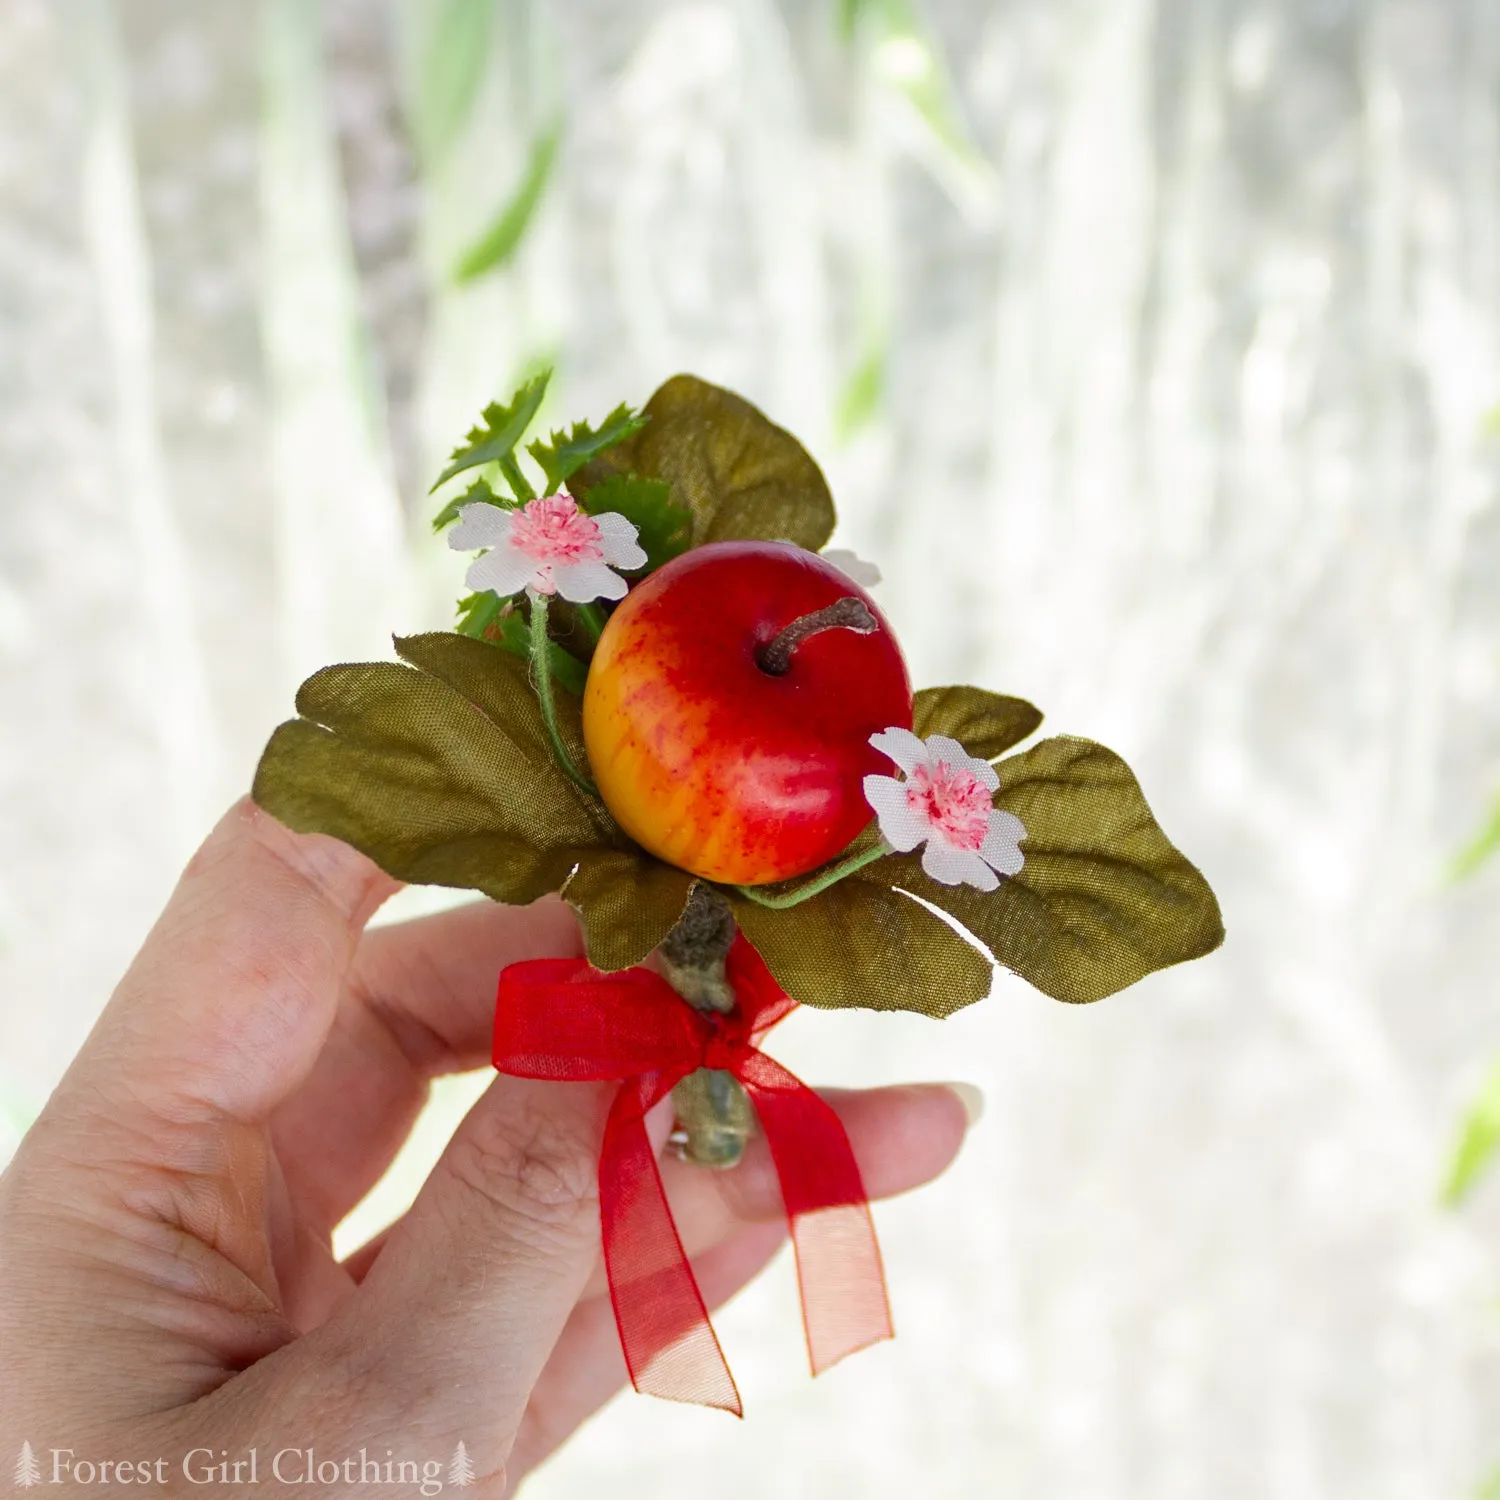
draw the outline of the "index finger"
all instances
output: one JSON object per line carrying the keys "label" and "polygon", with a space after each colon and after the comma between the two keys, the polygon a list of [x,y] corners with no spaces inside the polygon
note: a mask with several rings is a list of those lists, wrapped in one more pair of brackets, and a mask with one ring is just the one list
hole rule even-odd
{"label": "index finger", "polygon": [[309,1075],[333,1022],[341,987],[363,928],[378,906],[400,887],[365,857],[334,838],[291,833],[246,798],[231,808],[188,864],[173,894],[59,1088],[59,1093],[108,1101],[111,1111],[142,1112],[183,1124],[224,1118],[258,1124]]}

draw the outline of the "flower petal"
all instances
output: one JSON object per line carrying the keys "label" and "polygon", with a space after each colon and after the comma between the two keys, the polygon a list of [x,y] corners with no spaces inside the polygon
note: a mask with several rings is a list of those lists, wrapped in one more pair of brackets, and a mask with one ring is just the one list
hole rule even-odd
{"label": "flower petal", "polygon": [[992,811],[984,840],[978,851],[979,857],[1000,874],[1010,876],[1017,874],[1024,867],[1024,855],[1019,846],[1026,833],[1025,827],[1020,818],[1005,810],[997,809]]}
{"label": "flower petal", "polygon": [[537,579],[537,563],[506,540],[471,563],[466,575],[466,585],[475,592],[492,591],[503,598],[519,593]]}
{"label": "flower petal", "polygon": [[993,766],[985,760],[970,755],[961,743],[947,736],[937,734],[928,737],[925,743],[932,761],[967,770],[991,792],[999,787],[999,778]]}
{"label": "flower petal", "polygon": [[638,527],[621,513],[607,512],[591,516],[598,529],[604,561],[612,566],[629,570],[644,566],[647,561],[647,554],[638,544]]}
{"label": "flower petal", "polygon": [[881,834],[892,847],[901,852],[907,852],[916,847],[931,831],[929,824],[909,802],[904,783],[891,777],[870,775],[863,779],[863,793],[876,815]]}
{"label": "flower petal", "polygon": [[878,566],[863,559],[850,549],[827,549],[819,555],[858,586],[868,589],[882,582],[882,575]]}
{"label": "flower petal", "polygon": [[557,562],[552,565],[552,575],[556,590],[563,598],[575,603],[585,603],[600,599],[618,600],[624,597],[628,591],[629,584],[600,560],[585,560],[571,563]]}
{"label": "flower petal", "polygon": [[929,839],[922,856],[922,866],[925,873],[936,882],[950,886],[965,884],[974,886],[983,891],[992,891],[998,887],[998,877],[977,853],[957,849],[940,836],[935,835]]}
{"label": "flower petal", "polygon": [[922,740],[908,729],[892,727],[871,735],[869,742],[874,749],[887,756],[904,772],[909,774],[919,765],[929,764],[928,751]]}
{"label": "flower petal", "polygon": [[509,539],[514,518],[514,512],[483,502],[474,502],[461,507],[458,512],[458,521],[448,532],[448,545],[455,550],[469,550],[500,545]]}

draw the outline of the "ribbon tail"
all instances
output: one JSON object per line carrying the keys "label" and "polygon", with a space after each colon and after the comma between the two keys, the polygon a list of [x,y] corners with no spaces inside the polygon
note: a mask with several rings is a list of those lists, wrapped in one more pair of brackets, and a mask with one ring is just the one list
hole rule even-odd
{"label": "ribbon tail", "polygon": [[835,1111],[811,1089],[762,1052],[754,1052],[736,1070],[757,1109],[776,1168],[795,1251],[810,1365],[814,1377],[849,1354],[894,1336],[884,1272],[866,1192],[847,1134]]}
{"label": "ribbon tail", "polygon": [[645,1113],[670,1090],[671,1080],[656,1072],[625,1080],[615,1098],[606,1127],[599,1172],[603,1250],[611,1298],[626,1364],[636,1391],[666,1399],[708,1405],[743,1416],[741,1400],[667,1204],[658,1164],[645,1127]]}

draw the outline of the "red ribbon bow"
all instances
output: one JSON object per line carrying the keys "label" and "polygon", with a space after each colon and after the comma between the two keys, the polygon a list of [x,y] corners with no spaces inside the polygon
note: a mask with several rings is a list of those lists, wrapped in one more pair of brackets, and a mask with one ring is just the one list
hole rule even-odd
{"label": "red ribbon bow", "polygon": [[500,976],[493,1060],[498,1071],[517,1076],[561,1080],[623,1080],[608,1116],[599,1170],[604,1256],[616,1320],[633,1385],[640,1392],[742,1412],[740,1399],[671,1216],[645,1125],[646,1112],[698,1066],[726,1070],[739,1079],[758,1112],[778,1177],[796,1254],[809,1356],[814,1376],[856,1350],[892,1336],[885,1284],[867,1197],[848,1138],[836,1114],[818,1095],[758,1049],[759,1040],[796,1005],[775,982],[758,954],[741,935],[727,959],[727,973],[739,1003],[730,1015],[707,1015],[694,1010],[657,973],[640,967],[603,975],[581,960],[542,960],[512,964]]}

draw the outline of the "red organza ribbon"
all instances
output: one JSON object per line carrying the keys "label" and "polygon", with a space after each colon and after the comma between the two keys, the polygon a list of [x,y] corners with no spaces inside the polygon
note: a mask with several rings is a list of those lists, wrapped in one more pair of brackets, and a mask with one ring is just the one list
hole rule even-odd
{"label": "red organza ribbon", "polygon": [[670,1213],[644,1117],[679,1081],[700,1066],[729,1071],[739,1080],[757,1109],[778,1178],[795,1248],[809,1356],[815,1376],[846,1355],[893,1335],[884,1279],[867,1198],[846,1133],[832,1107],[757,1047],[764,1034],[794,1007],[753,948],[740,936],[726,967],[739,1004],[731,1016],[704,1015],[687,1004],[659,975],[641,967],[604,975],[580,960],[541,960],[510,965],[500,977],[493,1057],[498,1071],[522,1077],[574,1080],[623,1080],[608,1117],[599,1172],[604,1255],[615,1315],[631,1380],[639,1392],[742,1412],[740,1399]]}

